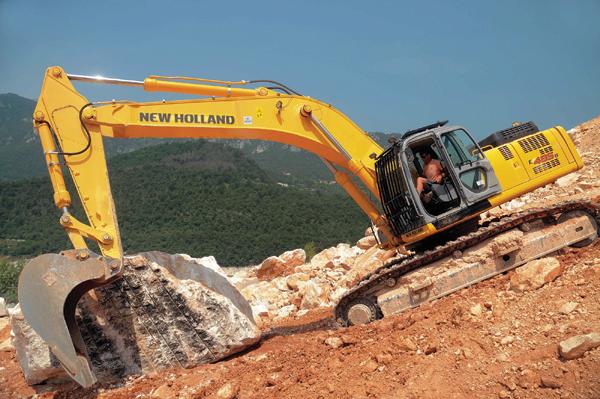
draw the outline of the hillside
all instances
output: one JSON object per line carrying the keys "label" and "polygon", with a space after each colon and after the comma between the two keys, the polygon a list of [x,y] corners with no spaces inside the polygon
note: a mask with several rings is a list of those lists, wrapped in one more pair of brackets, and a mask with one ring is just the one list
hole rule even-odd
{"label": "hillside", "polygon": [[[339,242],[352,242],[359,238],[367,222],[366,218],[351,200],[341,193],[282,186],[239,150],[223,144],[203,141],[155,145],[112,157],[109,170],[125,250],[129,253],[148,250],[160,250],[172,253],[183,252],[198,256],[214,255],[222,265],[242,265],[259,262],[271,254],[298,247],[323,248]],[[16,256],[31,256],[46,252],[55,252],[69,247],[65,234],[58,224],[59,212],[52,203],[52,190],[47,177],[13,182],[0,182],[0,254]],[[81,218],[80,207],[75,205],[73,213]]]}

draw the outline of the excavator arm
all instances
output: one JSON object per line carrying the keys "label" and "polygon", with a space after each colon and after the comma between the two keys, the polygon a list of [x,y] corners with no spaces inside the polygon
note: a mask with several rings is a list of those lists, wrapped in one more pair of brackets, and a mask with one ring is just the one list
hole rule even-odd
{"label": "excavator arm", "polygon": [[[352,181],[345,170],[358,177],[375,198],[379,199],[374,166],[375,158],[384,150],[345,115],[330,105],[304,96],[282,93],[262,87],[253,89],[183,82],[169,78],[150,77],[143,82],[103,79],[96,79],[97,82],[142,86],[146,91],[160,91],[209,96],[201,99],[142,103],[125,101],[92,104],[74,89],[72,80],[94,81],[94,78],[67,74],[59,67],[51,67],[47,71],[34,117],[34,124],[40,136],[54,190],[55,205],[65,211],[60,221],[67,231],[75,248],[86,248],[83,238],[89,238],[97,242],[103,254],[115,258],[122,257],[120,237],[107,171],[102,136],[118,138],[192,138],[257,139],[279,142],[307,150],[319,156],[334,174],[335,178],[386,237],[389,244],[398,244],[377,207]],[[90,224],[77,220],[67,212],[72,200],[65,186],[60,160],[61,156],[69,170]]]}
{"label": "excavator arm", "polygon": [[[298,94],[282,85],[277,88],[245,88],[250,82],[226,82],[187,78],[149,77],[142,82],[69,75],[61,67],[49,67],[46,72],[40,96],[34,114],[34,126],[39,134],[54,192],[54,204],[63,211],[60,221],[75,248],[60,254],[46,254],[36,258],[26,265],[19,279],[19,298],[23,313],[34,329],[48,344],[71,377],[84,386],[90,386],[96,381],[87,359],[86,352],[75,318],[76,305],[83,294],[91,289],[110,283],[122,275],[122,247],[115,207],[111,191],[102,136],[117,138],[203,138],[268,140],[291,145],[317,154],[332,172],[336,180],[348,193],[385,237],[387,246],[397,246],[401,243],[392,233],[385,218],[365,193],[350,179],[350,174],[356,176],[374,197],[379,199],[375,170],[375,159],[383,149],[340,111],[328,104]],[[190,100],[151,102],[114,101],[93,104],[77,91],[72,84],[74,80],[141,87],[147,91],[173,92],[204,97]],[[88,221],[77,219],[68,211],[73,201],[66,185],[63,166],[68,168]],[[97,243],[103,256],[98,256],[88,249],[86,239]]]}

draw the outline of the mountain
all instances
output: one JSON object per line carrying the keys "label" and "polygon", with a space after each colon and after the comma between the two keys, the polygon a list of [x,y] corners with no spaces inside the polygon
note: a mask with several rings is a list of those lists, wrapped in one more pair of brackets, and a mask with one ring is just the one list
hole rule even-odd
{"label": "mountain", "polygon": [[[34,132],[31,121],[36,102],[10,93],[0,95],[0,180],[15,180],[26,178],[47,176],[47,174],[38,137]],[[222,142],[238,149],[255,162],[273,179],[284,184],[308,187],[331,187],[332,176],[316,155],[294,147],[277,143],[257,140],[209,140],[215,142]],[[115,139],[105,138],[107,159],[136,149],[164,143],[191,140],[159,139]],[[371,134],[383,147],[387,147],[387,135],[383,133]]]}
{"label": "mountain", "polygon": [[36,102],[11,93],[7,94],[0,94],[0,179],[11,180],[33,176],[39,176],[46,173],[39,141],[32,128],[32,114]]}
{"label": "mountain", "polygon": [[[125,250],[129,253],[150,250],[161,250],[172,253],[183,252],[196,256],[214,255],[222,265],[241,265],[257,263],[266,257],[291,249],[306,246],[321,249],[342,242],[352,243],[361,236],[368,221],[357,206],[344,194],[323,190],[281,185],[240,150],[223,144],[203,141],[160,144],[113,156],[109,173]],[[54,252],[70,247],[63,230],[58,223],[59,212],[52,203],[52,190],[47,177],[25,180],[0,182],[0,254],[15,256],[31,256],[47,252]],[[81,206],[74,203],[73,213],[83,220]]]}

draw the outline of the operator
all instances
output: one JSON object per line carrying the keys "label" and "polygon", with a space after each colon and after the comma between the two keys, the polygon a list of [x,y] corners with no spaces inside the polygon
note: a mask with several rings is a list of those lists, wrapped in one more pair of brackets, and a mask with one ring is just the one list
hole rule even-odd
{"label": "operator", "polygon": [[432,149],[428,147],[424,147],[419,150],[419,154],[424,163],[423,168],[423,173],[424,177],[418,177],[416,186],[418,194],[425,202],[429,202],[432,196],[432,192],[422,193],[427,185],[433,183],[440,183],[443,181],[444,175],[443,169],[440,161],[436,159],[436,155]]}

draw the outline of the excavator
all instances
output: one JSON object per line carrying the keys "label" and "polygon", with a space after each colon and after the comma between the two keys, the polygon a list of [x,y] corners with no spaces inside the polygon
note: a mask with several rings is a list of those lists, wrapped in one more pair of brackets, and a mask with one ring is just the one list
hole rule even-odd
{"label": "excavator", "polygon": [[[541,131],[531,122],[495,133],[478,143],[464,127],[439,122],[406,132],[385,150],[364,131],[332,105],[301,94],[283,84],[271,80],[225,81],[177,76],[151,76],[141,81],[71,74],[57,65],[47,68],[32,120],[41,142],[54,193],[54,203],[62,213],[59,220],[74,247],[59,254],[43,254],[28,262],[20,275],[18,293],[24,317],[49,346],[68,374],[83,387],[95,383],[75,317],[76,305],[84,293],[119,279],[123,273],[123,249],[107,169],[103,138],[186,138],[267,140],[291,145],[318,155],[341,186],[369,218],[380,248],[395,249],[397,256],[361,279],[340,299],[334,310],[335,320],[342,326],[366,323],[440,297],[568,246],[586,246],[597,238],[599,207],[591,202],[573,201],[520,213],[481,224],[479,215],[583,167],[583,163],[567,132],[560,125]],[[119,100],[92,103],[75,89],[74,82],[129,86],[152,92],[180,93],[194,98],[171,101],[143,102]],[[518,230],[518,239],[487,254],[483,259],[452,269],[443,268],[416,283],[407,283],[407,275],[431,268],[449,258],[457,258],[507,232]],[[424,174],[423,152],[435,158],[443,170],[442,178],[428,182],[422,192],[417,192],[417,179]],[[88,220],[79,220],[70,212],[72,200],[65,181],[64,168],[68,169]],[[89,250],[88,243],[96,243],[101,255]]]}

